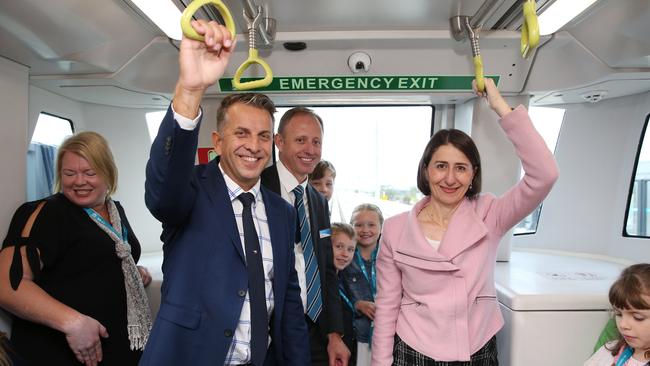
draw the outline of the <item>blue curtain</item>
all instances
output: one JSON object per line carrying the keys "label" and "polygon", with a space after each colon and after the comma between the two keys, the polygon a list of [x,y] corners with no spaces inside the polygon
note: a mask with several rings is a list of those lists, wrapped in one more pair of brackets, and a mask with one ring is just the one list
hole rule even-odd
{"label": "blue curtain", "polygon": [[39,143],[30,143],[27,154],[27,200],[31,201],[46,197],[53,193],[54,182],[55,160],[57,150],[57,146],[46,145]]}

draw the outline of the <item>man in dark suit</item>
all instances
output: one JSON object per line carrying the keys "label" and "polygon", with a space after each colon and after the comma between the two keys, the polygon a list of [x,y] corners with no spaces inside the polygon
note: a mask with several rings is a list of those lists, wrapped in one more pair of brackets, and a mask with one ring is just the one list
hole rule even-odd
{"label": "man in dark suit", "polygon": [[264,94],[232,94],[223,100],[217,112],[217,129],[212,134],[213,145],[220,157],[205,165],[194,166],[201,115],[200,103],[205,90],[221,77],[234,48],[229,32],[217,23],[198,20],[192,25],[207,41],[201,42],[183,38],[180,48],[180,73],[173,101],[153,142],[146,172],[146,204],[153,215],[163,223],[164,258],[161,306],[140,363],[155,366],[174,365],[307,365],[311,362],[293,250],[296,229],[295,210],[277,195],[261,186],[259,178],[271,155],[274,105]]}
{"label": "man in dark suit", "polygon": [[329,212],[326,199],[307,183],[307,178],[321,158],[321,147],[323,135],[322,119],[309,108],[297,107],[286,112],[282,117],[274,140],[279,153],[279,161],[274,165],[264,170],[262,174],[262,184],[280,195],[288,202],[295,206],[298,217],[298,229],[300,233],[296,235],[296,265],[310,338],[312,365],[347,365],[350,353],[340,337],[343,333],[342,311],[331,247]]}

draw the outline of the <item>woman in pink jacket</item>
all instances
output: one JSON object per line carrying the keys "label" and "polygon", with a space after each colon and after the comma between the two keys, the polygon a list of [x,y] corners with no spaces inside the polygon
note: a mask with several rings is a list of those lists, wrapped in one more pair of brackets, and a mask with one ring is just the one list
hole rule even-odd
{"label": "woman in pink jacket", "polygon": [[512,110],[499,93],[491,79],[486,78],[486,96],[490,106],[501,118],[499,123],[514,146],[526,173],[521,181],[499,198],[488,194],[481,195],[481,168],[478,150],[469,136],[458,130],[441,130],[432,137],[425,149],[418,168],[418,188],[426,196],[409,211],[385,220],[377,263],[377,289],[375,323],[372,347],[372,366],[397,365],[457,365],[486,366],[498,365],[495,334],[504,325],[497,301],[493,276],[498,244],[504,234],[538,206],[547,195],[559,175],[553,155],[533,126],[525,108],[520,106]]}

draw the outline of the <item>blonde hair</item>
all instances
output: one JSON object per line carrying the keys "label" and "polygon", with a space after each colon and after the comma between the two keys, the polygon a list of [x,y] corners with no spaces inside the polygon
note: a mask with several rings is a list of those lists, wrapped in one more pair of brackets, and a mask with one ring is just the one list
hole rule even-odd
{"label": "blonde hair", "polygon": [[352,212],[351,217],[350,223],[352,224],[354,223],[354,219],[356,214],[362,211],[369,211],[374,212],[378,215],[380,226],[381,227],[383,227],[384,218],[382,213],[379,207],[376,205],[369,203],[364,203],[357,206],[356,206]]}
{"label": "blonde hair", "polygon": [[107,198],[117,191],[118,173],[111,150],[105,138],[96,132],[88,131],[84,131],[73,135],[66,139],[59,148],[57,155],[56,174],[54,191],[58,193],[61,189],[62,159],[66,152],[74,153],[84,158],[108,186]]}
{"label": "blonde hair", "polygon": [[331,223],[331,234],[332,236],[336,234],[344,234],[346,235],[353,240],[355,240],[355,232],[352,226],[349,224],[341,222],[333,222],[335,223]]}

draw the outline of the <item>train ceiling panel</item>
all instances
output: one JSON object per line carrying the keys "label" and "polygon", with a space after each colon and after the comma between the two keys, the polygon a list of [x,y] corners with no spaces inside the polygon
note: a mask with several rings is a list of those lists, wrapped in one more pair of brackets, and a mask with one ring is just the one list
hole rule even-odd
{"label": "train ceiling panel", "polygon": [[[374,65],[367,75],[402,75],[427,74],[472,75],[470,43],[454,41],[449,29],[449,17],[457,15],[474,15],[482,6],[484,0],[406,0],[397,2],[384,0],[254,0],[259,4],[264,4],[270,16],[277,19],[277,36],[272,48],[261,51],[277,75],[350,75],[346,60],[353,51],[364,50],[372,54]],[[0,28],[4,33],[0,40],[0,56],[28,65],[33,84],[77,100],[81,97],[65,85],[89,86],[89,80],[100,79],[119,90],[169,95],[176,80],[177,46],[128,0],[104,0],[99,3],[75,0],[51,0],[45,4],[40,0],[0,1]],[[517,30],[521,23],[521,0],[487,0],[495,4],[485,20],[480,39],[486,74],[502,76],[501,86],[505,92],[515,94],[526,92],[542,95],[563,89],[585,86],[609,75],[618,75],[623,68],[646,72],[650,67],[650,7],[647,0],[625,0],[625,7],[617,0],[600,0],[581,18],[569,23],[559,35],[542,40],[543,45],[533,58],[523,61],[518,55]],[[241,62],[247,53],[242,13],[244,0],[225,0],[235,18],[238,28],[239,46],[233,62]],[[281,44],[290,41],[305,41],[307,52],[293,53],[284,49]],[[462,99],[456,93],[435,93],[436,99],[451,102]],[[554,0],[537,0],[538,9],[546,6]],[[558,72],[562,65],[572,65],[574,71]],[[123,103],[127,98],[105,100],[107,104]],[[225,76],[232,76],[237,65],[231,65]],[[174,0],[180,9],[189,0]],[[103,93],[110,98],[113,94]]]}

